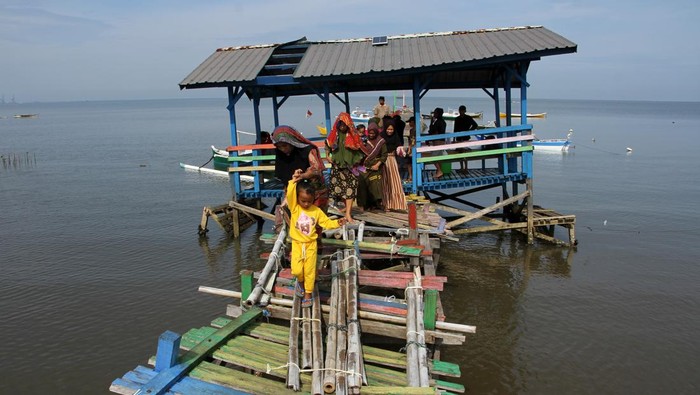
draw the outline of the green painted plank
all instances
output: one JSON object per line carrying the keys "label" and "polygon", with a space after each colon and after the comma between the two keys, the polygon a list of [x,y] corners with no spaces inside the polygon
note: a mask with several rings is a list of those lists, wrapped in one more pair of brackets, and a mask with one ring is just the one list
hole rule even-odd
{"label": "green painted plank", "polygon": [[[360,250],[376,252],[380,252],[391,253],[395,247],[398,247],[397,251],[393,251],[394,255],[402,255],[419,257],[423,249],[419,247],[399,246],[395,246],[391,244],[386,244],[361,241],[357,243]],[[323,245],[330,245],[348,248],[354,248],[355,241],[349,240],[341,240],[329,238],[323,238]]]}
{"label": "green painted plank", "polygon": [[247,373],[205,362],[203,362],[191,372],[190,376],[205,381],[222,385],[239,390],[257,394],[266,395],[289,394],[289,395],[300,394],[287,388],[283,382],[268,379]]}
{"label": "green painted plank", "polygon": [[444,361],[434,360],[432,362],[432,368],[431,373],[444,376],[457,377],[461,377],[461,370],[459,365],[454,363]]}
{"label": "green painted plank", "polygon": [[228,162],[242,162],[263,161],[270,161],[275,160],[275,155],[256,155],[254,156],[229,156],[228,158]]}
{"label": "green painted plank", "polygon": [[364,386],[360,389],[362,394],[377,395],[433,395],[437,393],[435,388],[429,387],[413,387],[391,386]]}
{"label": "green painted plank", "polygon": [[456,392],[460,393],[464,393],[465,389],[464,385],[461,384],[448,382],[440,380],[435,380],[435,384],[438,388]]}
{"label": "green painted plank", "polygon": [[477,158],[483,156],[489,156],[512,153],[526,152],[533,151],[533,146],[525,146],[521,147],[517,147],[497,149],[489,150],[475,151],[436,156],[422,157],[416,160],[417,163],[428,163],[440,161],[446,161],[464,158]]}

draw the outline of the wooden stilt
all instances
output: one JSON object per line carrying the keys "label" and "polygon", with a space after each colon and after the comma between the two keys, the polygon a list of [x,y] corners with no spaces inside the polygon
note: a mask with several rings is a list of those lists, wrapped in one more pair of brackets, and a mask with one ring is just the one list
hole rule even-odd
{"label": "wooden stilt", "polygon": [[526,182],[526,186],[528,195],[527,206],[527,234],[528,244],[534,244],[534,233],[533,218],[534,214],[533,205],[533,186],[532,179],[528,178]]}

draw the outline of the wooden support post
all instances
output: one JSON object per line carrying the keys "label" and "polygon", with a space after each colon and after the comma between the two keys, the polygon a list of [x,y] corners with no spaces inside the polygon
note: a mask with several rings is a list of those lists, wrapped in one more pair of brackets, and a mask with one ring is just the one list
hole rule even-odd
{"label": "wooden support post", "polygon": [[437,308],[438,290],[429,289],[425,290],[424,311],[424,321],[425,329],[430,330],[435,330]]}
{"label": "wooden support post", "polygon": [[181,337],[179,334],[171,331],[167,331],[159,336],[156,358],[155,369],[154,369],[157,373],[175,366],[177,360]]}
{"label": "wooden support post", "polygon": [[241,301],[247,299],[252,291],[253,287],[253,278],[254,278],[252,270],[246,270],[248,269],[240,271],[241,281],[241,291],[242,297]]}
{"label": "wooden support post", "polygon": [[533,188],[532,179],[528,178],[526,182],[526,186],[528,195],[527,208],[527,238],[530,245],[534,244],[534,229],[533,222],[534,218],[533,195]]}
{"label": "wooden support post", "polygon": [[240,227],[239,214],[238,210],[234,208],[234,209],[231,210],[232,220],[232,233],[234,238],[238,238],[240,235]]}
{"label": "wooden support post", "polygon": [[209,208],[205,206],[202,211],[202,215],[199,226],[198,227],[198,233],[200,236],[204,236],[208,232],[207,225],[208,227]]}
{"label": "wooden support post", "polygon": [[416,206],[415,202],[411,201],[408,204],[408,211],[409,233],[409,239],[417,239],[417,213]]}

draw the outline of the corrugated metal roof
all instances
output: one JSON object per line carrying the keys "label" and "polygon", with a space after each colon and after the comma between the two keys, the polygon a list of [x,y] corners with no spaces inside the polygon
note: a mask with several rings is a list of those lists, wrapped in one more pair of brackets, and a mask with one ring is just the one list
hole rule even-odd
{"label": "corrugated metal roof", "polygon": [[[477,87],[492,83],[492,69],[507,62],[538,60],[542,56],[576,52],[576,44],[541,26],[527,26],[510,28],[390,36],[386,45],[373,46],[371,38],[309,42],[305,53],[293,73],[294,87],[288,83],[270,89],[267,93],[305,94],[310,92],[309,87],[325,84],[350,91],[361,91],[404,88],[411,86],[413,76],[418,73],[430,74],[435,82],[453,88]],[[195,88],[215,86],[254,86],[256,78],[273,52],[279,45],[242,47],[219,49],[180,83],[181,88]]]}

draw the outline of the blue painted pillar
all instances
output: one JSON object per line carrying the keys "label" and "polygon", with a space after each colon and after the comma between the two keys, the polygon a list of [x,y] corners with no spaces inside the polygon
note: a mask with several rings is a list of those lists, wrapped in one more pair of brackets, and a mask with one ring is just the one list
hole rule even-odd
{"label": "blue painted pillar", "polygon": [[166,331],[159,336],[155,366],[155,371],[160,372],[170,368],[176,364],[178,355],[181,338],[180,334],[170,331]]}
{"label": "blue painted pillar", "polygon": [[278,108],[279,110],[279,105],[276,94],[272,99],[273,101],[273,112],[274,124],[275,128],[280,125],[279,124],[279,113]]}
{"label": "blue painted pillar", "polygon": [[[227,87],[228,97],[228,106],[230,126],[231,146],[238,146],[238,139],[236,122],[235,105],[243,91],[238,92],[238,87],[235,93],[232,86]],[[241,192],[240,174],[236,171],[230,178],[233,182],[234,200],[237,200],[237,195]],[[238,156],[238,152],[232,152],[230,155]],[[233,162],[233,167],[238,167],[238,162]]]}
{"label": "blue painted pillar", "polygon": [[330,135],[331,130],[332,126],[331,120],[329,90],[328,86],[326,84],[324,87],[323,99],[324,101],[324,107],[326,119],[326,130],[328,135]]}
{"label": "blue painted pillar", "polygon": [[[261,133],[260,108],[260,93],[256,88],[254,95],[253,105],[256,134],[255,143],[259,142]],[[254,183],[253,188],[256,193],[260,191],[260,171],[253,171]],[[252,161],[253,166],[258,166],[260,163],[256,160]],[[258,155],[260,151],[256,150],[253,153],[253,155]]]}
{"label": "blue painted pillar", "polygon": [[412,150],[412,171],[413,175],[412,180],[412,193],[417,194],[419,186],[422,186],[422,171],[423,165],[417,163],[418,156],[417,149],[422,145],[418,138],[420,137],[423,131],[421,130],[422,124],[422,119],[420,105],[420,80],[416,77],[413,84],[412,97],[416,129],[416,143]]}

